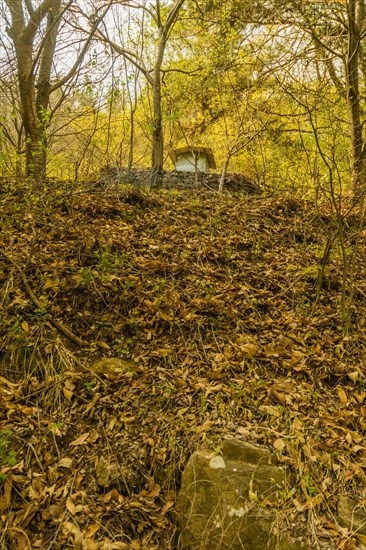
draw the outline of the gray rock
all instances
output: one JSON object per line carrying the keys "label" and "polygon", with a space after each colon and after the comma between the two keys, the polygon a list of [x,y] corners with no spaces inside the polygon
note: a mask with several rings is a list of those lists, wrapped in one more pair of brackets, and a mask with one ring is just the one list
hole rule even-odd
{"label": "gray rock", "polygon": [[183,474],[181,487],[177,503],[180,530],[179,548],[189,550],[220,550],[224,549],[241,550],[310,550],[310,547],[294,539],[287,533],[279,514],[276,510],[276,503],[280,498],[287,472],[285,468],[277,464],[276,458],[269,451],[235,439],[224,441],[218,455],[205,450],[198,450],[191,457]]}
{"label": "gray rock", "polygon": [[111,375],[116,375],[130,372],[134,372],[136,369],[136,364],[129,360],[119,358],[115,357],[109,358],[103,358],[97,361],[90,365],[89,369],[94,372],[98,374]]}
{"label": "gray rock", "polygon": [[351,532],[366,536],[366,508],[354,499],[344,495],[338,496],[338,522],[343,526],[348,528]]}

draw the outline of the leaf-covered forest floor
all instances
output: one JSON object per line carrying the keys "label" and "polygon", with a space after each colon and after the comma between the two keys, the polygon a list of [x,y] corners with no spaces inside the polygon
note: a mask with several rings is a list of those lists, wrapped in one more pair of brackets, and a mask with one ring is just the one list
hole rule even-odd
{"label": "leaf-covered forest floor", "polygon": [[[366,363],[365,344],[366,294],[365,231],[359,231],[360,218],[356,212],[344,224],[345,241],[349,252],[360,234],[353,272],[353,292],[348,333],[342,325],[341,306],[343,263],[335,240],[322,280],[317,279],[326,240],[337,231],[332,210],[326,203],[316,211],[313,203],[281,197],[264,198],[210,194],[197,191],[147,193],[130,188],[53,184],[35,189],[4,181],[0,185],[0,361],[0,549],[168,549],[177,547],[175,501],[182,471],[191,453],[203,443],[215,449],[221,439],[231,435],[272,449],[292,473],[278,512],[292,525],[296,524],[315,548],[355,549],[362,538],[339,525],[336,515],[337,496],[344,493],[364,502],[366,481]],[[72,341],[51,323],[56,320],[71,332]],[[121,358],[115,369],[111,363],[94,363],[104,358]]]}

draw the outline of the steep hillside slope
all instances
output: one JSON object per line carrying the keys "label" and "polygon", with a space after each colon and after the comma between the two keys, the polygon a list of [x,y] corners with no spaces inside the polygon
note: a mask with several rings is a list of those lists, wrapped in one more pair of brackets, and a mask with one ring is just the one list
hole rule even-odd
{"label": "steep hillside slope", "polygon": [[[316,213],[312,204],[288,198],[266,198],[169,191],[151,194],[128,187],[99,190],[51,183],[38,191],[3,181],[0,193],[1,222],[0,245],[0,367],[0,472],[0,548],[175,548],[174,504],[182,470],[191,452],[204,441],[211,445],[228,434],[271,447],[290,468],[293,477],[279,512],[301,527],[315,548],[356,548],[361,538],[337,525],[336,500],[340,493],[364,500],[366,456],[365,358],[366,272],[360,214],[348,218],[343,228],[348,252],[357,248],[352,269],[352,287],[344,278],[344,267],[335,236],[337,229],[331,209],[326,205]],[[327,242],[333,243],[327,263],[321,261]],[[345,313],[349,315],[348,332],[344,330]]]}

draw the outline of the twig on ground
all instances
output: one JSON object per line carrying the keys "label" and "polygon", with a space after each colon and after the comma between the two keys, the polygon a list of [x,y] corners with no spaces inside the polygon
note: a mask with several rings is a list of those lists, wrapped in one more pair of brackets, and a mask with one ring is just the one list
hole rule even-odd
{"label": "twig on ground", "polygon": [[24,272],[5,252],[6,251],[0,249],[1,254],[12,264],[18,272],[20,276],[27,294],[32,301],[41,312],[45,314],[48,321],[60,332],[65,336],[76,344],[81,347],[90,345],[88,343],[80,338],[76,335],[62,323],[53,318],[47,311],[45,307],[41,303],[35,295],[30,285]]}

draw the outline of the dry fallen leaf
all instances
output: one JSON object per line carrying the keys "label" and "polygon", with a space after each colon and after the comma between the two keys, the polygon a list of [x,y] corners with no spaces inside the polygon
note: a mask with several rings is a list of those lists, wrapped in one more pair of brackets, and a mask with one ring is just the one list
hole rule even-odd
{"label": "dry fallen leaf", "polygon": [[69,444],[71,445],[69,446],[74,446],[83,445],[88,440],[90,433],[91,432],[87,432],[85,433],[84,433],[75,440]]}
{"label": "dry fallen leaf", "polygon": [[151,498],[155,498],[160,495],[161,488],[159,484],[154,484],[152,488],[150,490],[148,494],[148,497]]}
{"label": "dry fallen leaf", "polygon": [[67,379],[64,384],[65,388],[73,392],[75,388],[76,387],[74,382],[71,381],[73,380]]}
{"label": "dry fallen leaf", "polygon": [[89,525],[86,530],[85,535],[86,538],[92,538],[97,532],[100,529],[101,525],[96,523]]}
{"label": "dry fallen leaf", "polygon": [[83,537],[80,528],[75,524],[71,522],[67,521],[66,521],[62,523],[62,530],[65,535],[72,535],[74,539],[74,547],[77,548],[81,548]]}
{"label": "dry fallen leaf", "polygon": [[90,538],[83,538],[82,543],[82,550],[101,550],[101,547],[99,542],[94,540]]}
{"label": "dry fallen leaf", "polygon": [[12,546],[10,547],[14,550],[32,550],[32,546],[27,534],[24,530],[18,527],[12,526],[7,529],[6,531],[10,538]]}
{"label": "dry fallen leaf", "polygon": [[173,507],[175,503],[176,502],[172,500],[172,501],[165,502],[167,503],[162,507],[161,511],[161,515],[165,515],[167,511]]}
{"label": "dry fallen leaf", "polygon": [[65,458],[60,459],[57,466],[66,468],[71,469],[72,463],[73,462],[71,458],[63,457]]}
{"label": "dry fallen leaf", "polygon": [[259,352],[259,346],[255,344],[249,343],[245,343],[247,344],[242,344],[240,347],[241,351],[248,357],[255,357]]}
{"label": "dry fallen leaf", "polygon": [[3,488],[3,490],[2,494],[0,493],[0,513],[6,510],[10,506],[11,502],[12,481],[12,477],[9,473],[6,478],[2,485],[2,487],[0,485],[0,492]]}
{"label": "dry fallen leaf", "polygon": [[359,372],[357,371],[351,371],[353,372],[348,372],[347,375],[353,382],[356,382],[359,378]]}
{"label": "dry fallen leaf", "polygon": [[247,437],[249,436],[251,432],[246,428],[242,427],[238,426],[240,427],[237,427],[237,431],[239,434],[244,436]]}
{"label": "dry fallen leaf", "polygon": [[270,405],[261,405],[259,408],[259,410],[268,414],[272,416],[279,416],[279,411],[278,407]]}
{"label": "dry fallen leaf", "polygon": [[200,427],[199,425],[196,429],[196,433],[199,433],[210,430],[214,424],[215,423],[211,421],[208,421],[204,422]]}
{"label": "dry fallen leaf", "polygon": [[110,464],[109,460],[105,457],[101,456],[97,461],[95,473],[97,483],[100,487],[104,488],[108,486],[110,478]]}
{"label": "dry fallen leaf", "polygon": [[274,448],[279,451],[283,451],[285,447],[285,441],[281,438],[277,438],[273,443]]}
{"label": "dry fallen leaf", "polygon": [[69,512],[73,515],[75,515],[76,511],[75,505],[69,496],[66,501],[66,507]]}
{"label": "dry fallen leaf", "polygon": [[338,386],[337,389],[338,397],[342,404],[346,405],[348,402],[347,394],[343,388]]}
{"label": "dry fallen leaf", "polygon": [[105,342],[101,340],[99,340],[96,342],[97,346],[99,346],[101,348],[108,350],[110,349],[110,346]]}
{"label": "dry fallen leaf", "polygon": [[65,511],[65,504],[64,502],[60,502],[49,506],[42,514],[43,519],[47,520],[48,519],[52,518],[53,520],[58,521],[62,518],[64,517]]}
{"label": "dry fallen leaf", "polygon": [[63,394],[65,398],[69,401],[71,401],[71,400],[73,396],[73,392],[68,389],[65,386],[63,389]]}

